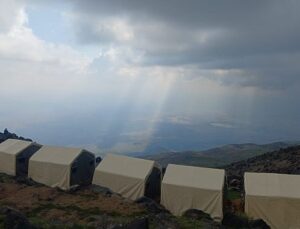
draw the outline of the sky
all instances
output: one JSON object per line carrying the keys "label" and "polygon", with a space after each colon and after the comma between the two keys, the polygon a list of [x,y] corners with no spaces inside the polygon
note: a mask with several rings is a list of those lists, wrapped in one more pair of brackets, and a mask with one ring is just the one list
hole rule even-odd
{"label": "sky", "polygon": [[0,0],[0,130],[5,128],[45,144],[82,147],[99,152],[115,152],[119,153],[193,150],[200,150],[224,144],[252,142],[257,143],[300,140],[300,41],[300,2],[296,0],[263,0],[243,1],[191,0],[187,1],[171,0],[142,1],[138,0],[50,0]]}

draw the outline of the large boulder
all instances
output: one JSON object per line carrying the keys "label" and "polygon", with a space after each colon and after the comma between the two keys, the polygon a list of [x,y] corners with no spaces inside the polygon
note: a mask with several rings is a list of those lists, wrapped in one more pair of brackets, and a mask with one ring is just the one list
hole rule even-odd
{"label": "large boulder", "polygon": [[0,210],[0,215],[2,215],[4,216],[3,225],[5,229],[33,229],[36,228],[32,225],[30,223],[26,217],[20,212],[19,211],[9,207],[1,207]]}
{"label": "large boulder", "polygon": [[231,228],[240,228],[259,229],[269,229],[270,227],[262,220],[261,219],[257,220],[250,220],[245,216],[239,216],[232,213],[226,213],[224,216],[222,223],[225,226],[227,226]]}
{"label": "large boulder", "polygon": [[173,216],[169,213],[165,212],[161,212],[161,213],[155,215],[150,218],[151,221],[154,226],[155,229],[180,229],[180,226],[178,222],[174,216]]}
{"label": "large boulder", "polygon": [[142,197],[138,199],[135,202],[146,209],[149,213],[157,214],[163,212],[168,212],[164,207],[153,200],[147,197]]}
{"label": "large boulder", "polygon": [[99,194],[102,194],[103,196],[110,197],[112,196],[113,192],[108,188],[97,185],[92,184],[91,187],[92,192]]}
{"label": "large boulder", "polygon": [[210,215],[200,210],[196,209],[190,209],[185,212],[184,211],[183,217],[184,217],[196,220],[208,220],[213,221],[213,220],[210,216]]}
{"label": "large boulder", "polygon": [[223,218],[222,224],[225,226],[231,227],[234,228],[248,228],[248,220],[247,218],[242,216],[238,216],[232,213],[225,213],[225,214]]}
{"label": "large boulder", "polygon": [[263,220],[259,219],[257,220],[253,220],[249,221],[249,228],[254,229],[270,229],[270,228]]}
{"label": "large boulder", "polygon": [[183,217],[190,219],[195,220],[201,221],[203,228],[220,228],[220,224],[214,221],[210,216],[210,215],[200,210],[196,209],[190,209],[185,212],[184,211]]}

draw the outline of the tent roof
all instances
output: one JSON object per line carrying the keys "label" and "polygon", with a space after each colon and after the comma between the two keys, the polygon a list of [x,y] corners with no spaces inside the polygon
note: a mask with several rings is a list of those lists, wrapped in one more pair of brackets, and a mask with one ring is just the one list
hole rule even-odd
{"label": "tent roof", "polygon": [[48,146],[44,146],[39,150],[32,156],[30,160],[34,161],[50,163],[67,165],[72,163],[80,154],[83,150],[79,148],[72,148],[58,147]]}
{"label": "tent roof", "polygon": [[224,170],[218,169],[205,168],[201,167],[188,166],[169,164],[163,179],[163,183],[166,184],[196,188],[204,189],[209,190],[222,190],[224,182],[225,172]]}
{"label": "tent roof", "polygon": [[245,179],[244,179],[246,195],[260,196],[271,197],[279,197],[296,198],[300,198],[300,175],[274,174],[276,173],[245,173]]}
{"label": "tent roof", "polygon": [[1,143],[0,146],[0,152],[12,155],[16,155],[20,153],[25,149],[34,143],[32,142],[27,141],[12,139],[7,139],[7,140]]}
{"label": "tent roof", "polygon": [[97,167],[96,170],[102,172],[113,174],[141,179],[146,179],[149,174],[154,166],[155,162],[150,160],[146,160],[137,158],[130,157],[118,155],[108,154],[101,162]]}

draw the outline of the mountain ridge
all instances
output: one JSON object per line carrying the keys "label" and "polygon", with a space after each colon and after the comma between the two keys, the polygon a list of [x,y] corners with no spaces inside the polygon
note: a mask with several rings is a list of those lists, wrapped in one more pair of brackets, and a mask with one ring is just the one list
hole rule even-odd
{"label": "mountain ridge", "polygon": [[138,156],[142,158],[154,160],[160,163],[165,168],[169,163],[176,164],[197,166],[216,167],[220,167],[239,161],[243,160],[266,153],[295,145],[296,145],[300,142],[286,142],[281,141],[277,142],[263,144],[248,143],[240,144],[230,144],[206,150],[200,151],[194,151],[172,152],[162,153],[150,155]]}

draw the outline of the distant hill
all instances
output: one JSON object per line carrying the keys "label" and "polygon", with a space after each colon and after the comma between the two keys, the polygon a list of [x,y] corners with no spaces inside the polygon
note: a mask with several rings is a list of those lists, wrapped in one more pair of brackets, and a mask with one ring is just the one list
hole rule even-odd
{"label": "distant hill", "polygon": [[16,139],[28,141],[33,141],[30,139],[19,136],[14,133],[9,132],[7,129],[6,130],[5,128],[3,133],[0,132],[0,143],[8,139]]}
{"label": "distant hill", "polygon": [[230,181],[234,179],[241,181],[243,180],[243,176],[245,172],[266,172],[270,173],[291,174],[300,174],[300,145],[298,146],[294,146],[268,153],[241,161],[233,163],[229,165],[223,167],[226,169],[228,180]]}
{"label": "distant hill", "polygon": [[296,142],[275,142],[273,143],[260,145],[256,144],[249,143],[243,144],[232,144],[219,147],[203,151],[194,151],[176,152],[162,153],[153,155],[149,155],[141,156],[142,158],[154,160],[160,163],[165,168],[169,163],[185,165],[201,166],[210,167],[221,167],[229,164],[235,162],[243,160],[263,154],[269,152],[277,150],[291,146],[297,144]]}

